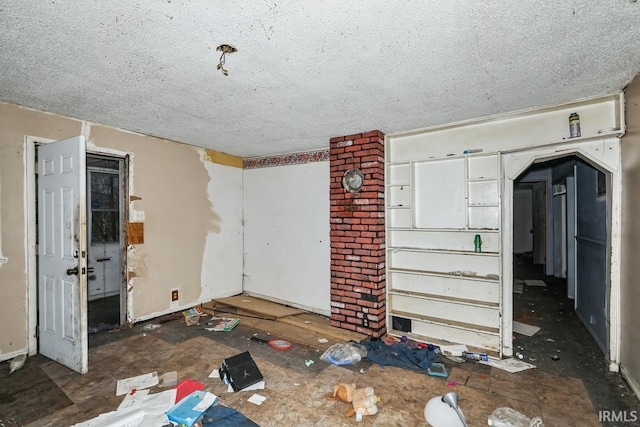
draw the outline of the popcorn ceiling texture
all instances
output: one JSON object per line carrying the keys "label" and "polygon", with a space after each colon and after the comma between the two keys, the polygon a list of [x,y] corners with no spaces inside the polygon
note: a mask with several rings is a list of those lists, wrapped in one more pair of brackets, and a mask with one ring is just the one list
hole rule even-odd
{"label": "popcorn ceiling texture", "polygon": [[[624,88],[640,69],[640,4],[625,0],[598,1],[588,0],[517,2],[480,1],[434,2],[413,1],[391,2],[357,0],[345,2],[300,2],[289,0],[262,2],[216,2],[209,0],[115,0],[107,2],[19,0],[0,5],[0,100],[15,104],[212,149],[241,157],[258,157],[326,149],[330,136],[356,133],[363,129],[379,129],[387,134],[607,94]],[[216,69],[220,56],[215,47],[225,42],[236,46],[237,52],[226,55],[227,76]]]}

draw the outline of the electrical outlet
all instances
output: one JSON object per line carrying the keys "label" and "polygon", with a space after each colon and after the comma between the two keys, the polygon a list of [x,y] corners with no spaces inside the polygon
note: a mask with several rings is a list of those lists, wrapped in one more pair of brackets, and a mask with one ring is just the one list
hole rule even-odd
{"label": "electrical outlet", "polygon": [[172,302],[180,300],[179,299],[179,291],[176,289],[175,289],[171,291],[171,300]]}

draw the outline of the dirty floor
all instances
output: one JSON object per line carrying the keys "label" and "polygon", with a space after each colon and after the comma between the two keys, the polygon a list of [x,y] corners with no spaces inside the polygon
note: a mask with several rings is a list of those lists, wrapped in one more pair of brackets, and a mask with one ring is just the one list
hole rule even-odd
{"label": "dirty floor", "polygon": [[[427,426],[423,413],[424,407],[430,398],[456,390],[460,407],[466,416],[469,426],[485,426],[492,410],[504,406],[512,407],[530,417],[541,416],[546,426],[579,426],[624,425],[599,421],[598,410],[623,411],[640,411],[639,401],[618,374],[608,372],[602,354],[584,328],[576,318],[562,293],[562,283],[537,276],[548,283],[548,290],[525,289],[523,294],[514,296],[514,319],[541,327],[540,331],[531,337],[515,334],[515,344],[526,360],[536,365],[538,369],[512,374],[473,362],[458,364],[445,360],[450,376],[444,379],[393,367],[381,367],[365,360],[354,366],[342,367],[330,365],[320,359],[322,347],[301,344],[294,339],[301,333],[297,326],[273,323],[278,338],[291,338],[294,347],[287,351],[277,351],[265,344],[248,339],[255,333],[264,334],[264,320],[259,331],[252,319],[245,319],[231,332],[210,332],[197,325],[187,327],[180,317],[163,323],[157,330],[145,331],[144,326],[155,321],[137,324],[128,330],[90,334],[89,374],[80,375],[42,356],[29,358],[25,367],[8,376],[8,362],[0,363],[0,426],[68,426],[116,409],[123,397],[115,397],[116,380],[155,371],[159,374],[176,370],[179,380],[187,378],[203,382],[207,390],[219,396],[221,404],[236,409],[263,427],[276,426]],[[258,392],[268,399],[259,407],[247,401],[254,391],[227,393],[225,385],[218,379],[208,378],[209,373],[225,358],[246,350],[251,352],[266,381],[266,389]],[[350,408],[347,403],[326,400],[324,394],[341,382],[354,382],[359,387],[371,386],[380,398],[378,414],[364,419],[361,425],[343,415]],[[522,264],[516,270],[528,276],[539,274],[535,267]],[[153,387],[151,393],[161,391],[161,387]],[[558,360],[550,359],[553,354],[559,354]]]}

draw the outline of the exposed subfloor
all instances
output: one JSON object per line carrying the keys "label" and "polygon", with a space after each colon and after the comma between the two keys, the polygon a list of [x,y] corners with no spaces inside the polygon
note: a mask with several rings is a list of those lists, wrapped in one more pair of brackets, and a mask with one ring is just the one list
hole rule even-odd
{"label": "exposed subfloor", "polygon": [[[123,397],[115,397],[116,380],[155,371],[159,374],[176,370],[179,380],[187,378],[203,382],[207,390],[219,396],[222,404],[236,409],[262,426],[356,426],[354,417],[344,418],[350,404],[325,399],[324,395],[340,382],[354,382],[359,387],[371,386],[380,398],[378,415],[364,418],[362,426],[427,426],[422,410],[429,399],[455,390],[458,394],[460,406],[471,426],[487,425],[487,417],[498,407],[509,406],[531,417],[541,416],[547,426],[591,426],[616,424],[599,422],[597,410],[630,411],[640,409],[638,401],[618,374],[608,372],[603,356],[555,286],[549,278],[537,276],[525,278],[543,278],[548,284],[548,290],[528,289],[514,299],[517,320],[543,327],[538,333],[529,338],[516,334],[515,345],[521,347],[527,361],[536,364],[537,369],[512,374],[473,362],[458,364],[445,360],[450,376],[444,379],[395,367],[380,367],[365,360],[354,366],[344,367],[330,365],[320,359],[322,350],[295,342],[295,337],[300,335],[300,327],[272,323],[280,338],[291,338],[295,345],[288,351],[275,350],[265,344],[248,340],[257,331],[249,318],[230,332],[210,332],[197,325],[187,327],[179,315],[152,331],[144,331],[144,326],[157,320],[136,324],[131,329],[90,335],[89,374],[80,375],[42,356],[30,357],[25,366],[9,376],[8,362],[0,364],[0,426],[68,426],[116,409]],[[208,378],[209,373],[225,358],[246,350],[250,351],[266,380],[266,389],[258,392],[268,399],[259,407],[247,401],[254,391],[227,393],[225,385],[218,379]],[[526,276],[534,275],[537,268],[531,267]],[[550,360],[554,353],[559,354],[559,361]],[[163,390],[154,386],[151,393]]]}

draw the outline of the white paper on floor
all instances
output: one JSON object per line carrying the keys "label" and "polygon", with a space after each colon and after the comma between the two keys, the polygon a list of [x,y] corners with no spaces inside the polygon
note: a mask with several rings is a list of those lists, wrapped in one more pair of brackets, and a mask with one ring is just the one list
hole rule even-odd
{"label": "white paper on floor", "polygon": [[513,321],[513,332],[528,336],[532,336],[540,330],[540,327],[530,325],[516,321]]}
{"label": "white paper on floor", "polygon": [[253,394],[248,400],[248,401],[257,405],[261,405],[266,399],[267,398],[263,396],[258,394]]}
{"label": "white paper on floor", "polygon": [[[252,385],[238,391],[258,390],[266,388],[265,387],[265,382],[264,380]],[[227,392],[234,392],[233,388],[232,388],[231,384],[228,384],[228,387]]]}
{"label": "white paper on floor", "polygon": [[158,377],[157,372],[152,372],[150,373],[141,375],[134,377],[123,379],[117,381],[116,396],[124,395],[135,389],[135,390],[139,390],[147,388],[154,386],[158,384]]}
{"label": "white paper on floor", "polygon": [[220,378],[220,373],[218,369],[219,368],[216,368],[210,373],[208,377],[211,378]]}
{"label": "white paper on floor", "polygon": [[448,345],[440,346],[440,349],[443,355],[455,356],[460,357],[462,356],[463,352],[468,352],[466,345],[462,344],[456,344],[452,345]]}
{"label": "white paper on floor", "polygon": [[521,294],[523,293],[524,285],[523,283],[514,283],[513,288],[513,293]]}
{"label": "white paper on floor", "polygon": [[532,287],[545,287],[547,286],[545,282],[542,280],[525,280],[526,285]]}
{"label": "white paper on floor", "polygon": [[529,369],[535,368],[536,366],[518,359],[510,358],[508,359],[498,360],[490,359],[487,361],[479,361],[479,363],[491,366],[512,373],[514,373]]}
{"label": "white paper on floor", "polygon": [[[133,395],[128,394],[123,400],[117,410],[101,414],[94,418],[84,422],[76,424],[72,427],[163,427],[169,423],[168,419],[165,413],[168,410],[174,405],[177,391],[175,388],[154,394],[150,394],[145,390],[138,391]],[[135,396],[141,397],[141,399],[135,398]]]}
{"label": "white paper on floor", "polygon": [[128,409],[133,409],[141,407],[144,401],[149,393],[149,390],[140,390],[133,394],[128,393],[124,398],[121,403],[117,409],[118,411]]}

